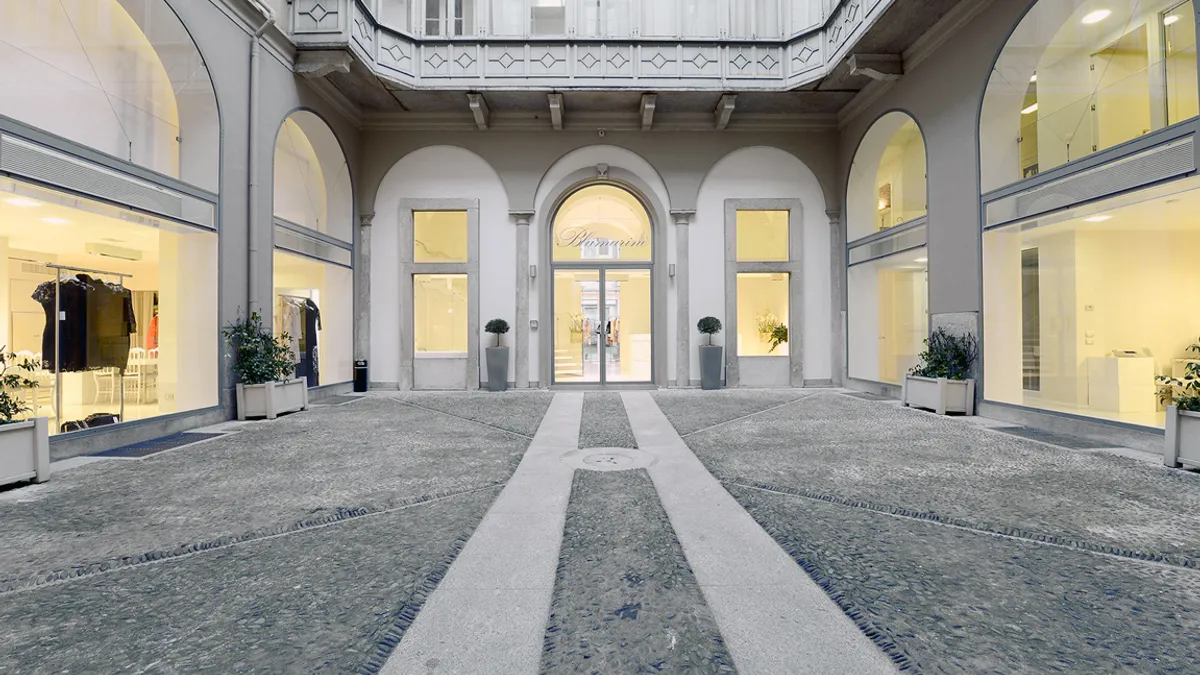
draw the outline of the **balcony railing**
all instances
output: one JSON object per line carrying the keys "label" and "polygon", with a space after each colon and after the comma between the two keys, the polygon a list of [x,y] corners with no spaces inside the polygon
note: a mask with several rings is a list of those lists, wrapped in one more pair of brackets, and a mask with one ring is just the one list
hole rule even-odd
{"label": "balcony railing", "polygon": [[[820,0],[823,12],[832,13],[827,20],[786,38],[629,36],[599,37],[578,35],[578,17],[564,23],[561,35],[496,36],[414,35],[381,23],[376,14],[375,0],[294,0],[290,7],[291,37],[298,47],[312,49],[348,48],[383,78],[418,89],[572,88],[683,89],[734,88],[742,90],[788,90],[818,79],[845,57],[848,50],[893,0]],[[441,34],[447,24],[456,33],[464,18],[452,16],[443,23],[431,22],[419,29]],[[485,24],[471,22],[473,32],[487,33]]]}

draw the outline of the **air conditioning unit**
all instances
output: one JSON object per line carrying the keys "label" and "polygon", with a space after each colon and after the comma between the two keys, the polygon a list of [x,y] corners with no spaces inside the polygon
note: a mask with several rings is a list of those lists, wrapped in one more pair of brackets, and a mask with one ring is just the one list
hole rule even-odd
{"label": "air conditioning unit", "polygon": [[104,244],[92,243],[88,243],[85,248],[86,252],[90,254],[130,261],[140,261],[143,257],[140,251]]}

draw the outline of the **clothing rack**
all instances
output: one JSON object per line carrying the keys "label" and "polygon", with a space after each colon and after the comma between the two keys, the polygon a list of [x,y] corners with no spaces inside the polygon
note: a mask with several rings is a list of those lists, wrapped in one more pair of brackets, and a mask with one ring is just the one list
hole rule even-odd
{"label": "clothing rack", "polygon": [[[56,423],[61,430],[64,418],[62,405],[61,356],[62,352],[60,344],[62,315],[60,293],[61,275],[63,271],[112,276],[118,277],[118,286],[124,288],[124,279],[134,277],[130,274],[62,265],[51,263],[42,263],[48,268],[57,270],[55,281],[55,338],[54,342],[55,386],[55,405]],[[122,368],[113,379],[113,387],[120,390],[119,422],[125,422],[125,399],[124,372]]]}

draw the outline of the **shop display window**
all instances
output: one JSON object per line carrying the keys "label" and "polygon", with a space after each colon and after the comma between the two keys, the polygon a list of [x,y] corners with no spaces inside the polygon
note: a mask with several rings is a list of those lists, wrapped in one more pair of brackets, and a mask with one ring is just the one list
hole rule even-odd
{"label": "shop display window", "polygon": [[464,263],[468,261],[468,215],[466,211],[418,211],[413,213],[414,242],[413,257],[415,263]]}
{"label": "shop display window", "polygon": [[772,333],[778,326],[789,327],[789,273],[738,273],[736,277],[737,306],[738,356],[789,356],[789,342],[784,342],[772,349]]}
{"label": "shop display window", "polygon": [[738,210],[736,216],[736,258],[738,262],[764,262],[785,261],[789,260],[789,211],[760,211]]}
{"label": "shop display window", "polygon": [[53,433],[60,433],[216,406],[218,401],[217,234],[15,181],[0,178],[0,250],[7,265],[0,296],[5,321],[0,322],[0,344],[38,367],[32,377],[40,386],[19,392],[32,416],[48,416]]}
{"label": "shop display window", "polygon": [[296,377],[306,378],[310,387],[347,382],[352,379],[353,274],[350,268],[275,249],[274,258],[274,327],[276,335],[288,334]]}
{"label": "shop display window", "polygon": [[927,183],[926,148],[921,130],[913,119],[904,113],[894,112],[882,116],[864,136],[851,167],[847,196],[848,241],[852,242],[888,229],[904,225],[924,217],[927,213]]}
{"label": "shop display window", "polygon": [[1195,14],[1192,0],[1113,0],[1102,5],[1084,0],[1040,0],[1018,25],[1000,55],[986,89],[980,131],[983,189],[987,192],[1196,116],[1198,107]]}
{"label": "shop display window", "polygon": [[985,396],[989,400],[1152,427],[1164,426],[1164,412],[1155,395],[1155,376],[1182,373],[1189,357],[1186,348],[1200,337],[1200,318],[1189,293],[1200,281],[1194,255],[1200,246],[1200,180],[1190,179],[1111,199],[1095,205],[990,230],[984,234],[984,341]]}
{"label": "shop display window", "polygon": [[462,354],[468,352],[468,278],[466,274],[417,274],[413,276],[414,300],[414,349],[417,354]]}
{"label": "shop display window", "polygon": [[929,330],[927,250],[923,247],[850,266],[848,273],[848,369],[850,377],[864,380],[900,384],[905,374],[916,364]]}
{"label": "shop display window", "polygon": [[652,257],[650,220],[646,210],[638,199],[629,192],[616,186],[596,185],[581,189],[564,201],[554,218],[553,239],[553,262],[565,262],[595,259],[627,261],[650,261]]}
{"label": "shop display window", "polygon": [[321,118],[310,112],[300,111],[285,120],[278,134],[275,149],[273,211],[275,218],[316,231],[345,242],[352,242],[352,195],[349,168],[336,137]]}

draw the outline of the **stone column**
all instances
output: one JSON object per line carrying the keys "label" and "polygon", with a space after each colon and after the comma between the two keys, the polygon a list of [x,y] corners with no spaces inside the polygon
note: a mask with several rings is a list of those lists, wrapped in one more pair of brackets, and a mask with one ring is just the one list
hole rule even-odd
{"label": "stone column", "polygon": [[676,226],[676,269],[675,278],[677,305],[677,367],[675,380],[677,387],[690,387],[690,347],[692,331],[690,309],[689,261],[689,227],[696,212],[691,210],[675,210],[671,212]]}
{"label": "stone column", "polygon": [[529,375],[529,360],[530,328],[529,320],[530,284],[529,224],[534,215],[533,211],[511,211],[510,215],[516,228],[516,314],[514,322],[514,350],[515,354],[514,379],[516,388],[528,388],[530,380]]}
{"label": "stone column", "polygon": [[374,213],[360,214],[358,257],[356,264],[357,280],[356,287],[356,302],[357,310],[354,345],[354,359],[359,360],[369,359],[370,349],[371,271],[370,267],[371,251],[371,229]]}
{"label": "stone column", "polygon": [[827,210],[830,223],[831,267],[831,299],[832,339],[831,370],[832,384],[839,387],[844,385],[846,374],[846,337],[845,333],[846,321],[846,294],[847,254],[844,228],[841,222],[841,212],[834,210]]}

